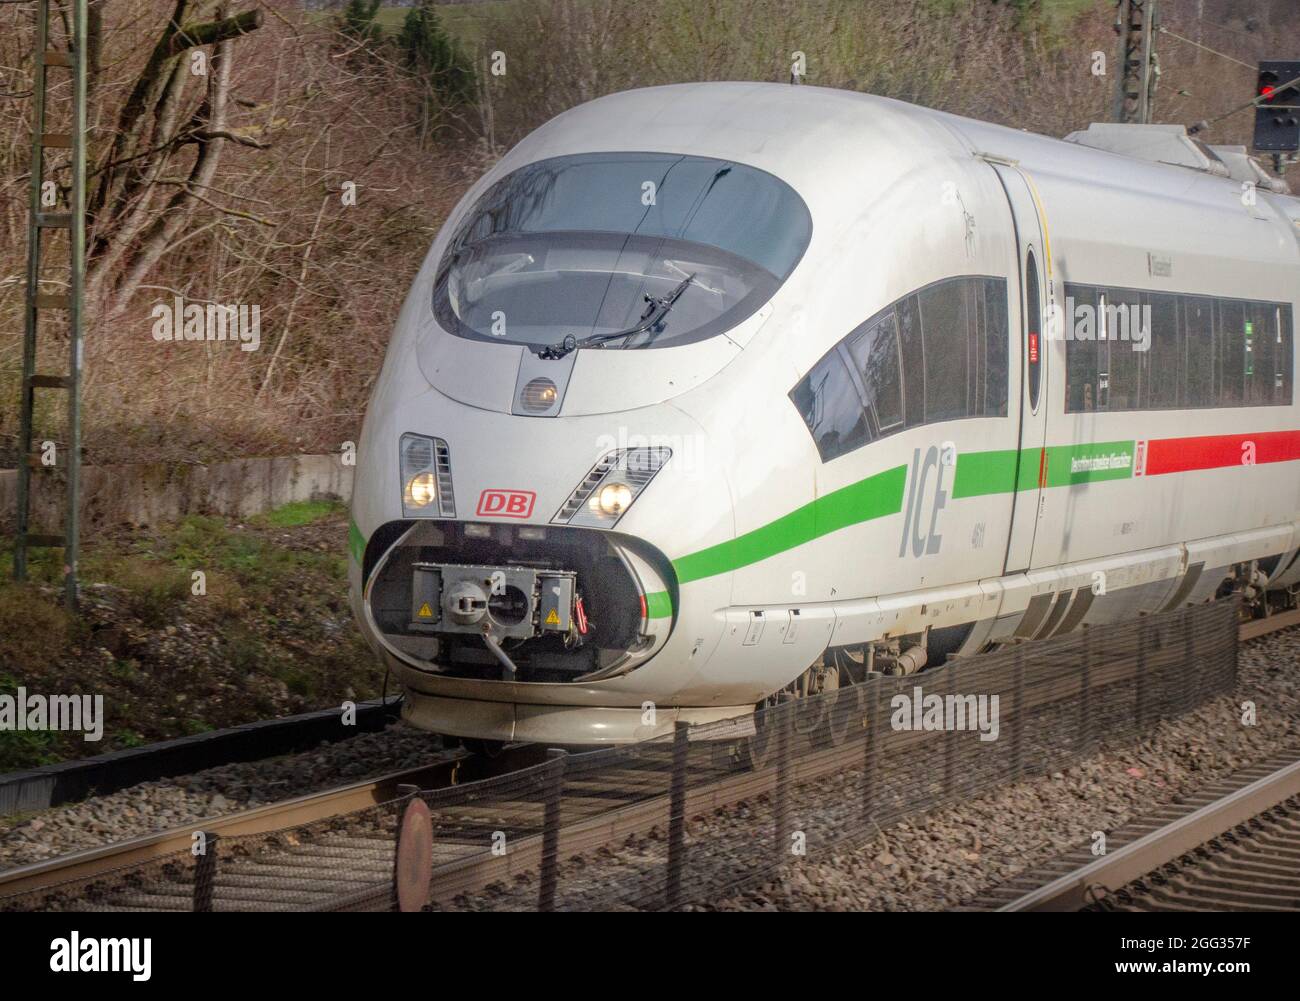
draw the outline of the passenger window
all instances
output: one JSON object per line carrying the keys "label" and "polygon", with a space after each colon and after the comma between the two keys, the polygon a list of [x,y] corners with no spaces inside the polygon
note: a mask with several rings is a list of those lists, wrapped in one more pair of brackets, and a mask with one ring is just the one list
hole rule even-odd
{"label": "passenger window", "polygon": [[847,339],[847,350],[862,380],[869,420],[874,438],[903,426],[902,393],[895,314],[892,309],[876,319],[868,322],[861,331]]}
{"label": "passenger window", "polygon": [[869,439],[860,395],[838,350],[832,350],[818,362],[805,378],[789,394],[810,429],[823,463],[866,444]]}
{"label": "passenger window", "polygon": [[986,329],[984,317],[983,282],[976,279],[967,279],[959,282],[967,316],[965,398],[968,402],[967,415],[972,416],[984,414],[988,346],[985,333]]}
{"label": "passenger window", "polygon": [[1188,407],[1211,407],[1216,405],[1215,386],[1215,364],[1213,314],[1213,300],[1201,297],[1185,296],[1183,300],[1184,360],[1186,375],[1182,404]]}
{"label": "passenger window", "polygon": [[992,278],[983,280],[983,322],[982,335],[977,338],[985,347],[987,360],[985,373],[983,406],[977,413],[986,416],[1006,416],[1008,395],[1008,351],[1009,335],[1007,301],[1007,284],[1005,280]]}
{"label": "passenger window", "polygon": [[1042,314],[1040,289],[1035,256],[1032,250],[1027,254],[1026,267],[1026,287],[1027,375],[1030,409],[1037,411],[1040,390],[1042,352],[1045,346],[1041,342],[1041,320]]}
{"label": "passenger window", "polygon": [[925,424],[964,417],[970,413],[967,397],[967,373],[971,324],[962,281],[944,281],[923,290],[918,296],[921,326],[924,333],[925,383]]}
{"label": "passenger window", "polygon": [[[1104,339],[1094,344],[1080,337],[1079,320],[1067,348],[1067,412],[1088,412],[1089,388],[1095,379],[1095,409],[1120,410],[1289,405],[1292,397],[1293,341],[1290,305],[1116,289],[1103,291],[1069,284],[1065,293],[1079,315],[1095,302]],[[1138,304],[1150,311],[1148,315],[1134,311]],[[1147,341],[1146,351],[1134,351]]]}
{"label": "passenger window", "polygon": [[1114,288],[1106,293],[1103,314],[1106,339],[1100,346],[1099,356],[1108,376],[1108,397],[1103,408],[1113,411],[1133,410],[1141,407],[1140,397],[1139,354],[1135,349],[1138,326],[1141,322],[1141,296],[1139,292]]}
{"label": "passenger window", "polygon": [[1067,288],[1067,301],[1073,301],[1075,315],[1065,317],[1067,341],[1067,410],[1071,412],[1092,412],[1098,408],[1098,301],[1097,290],[1092,288],[1072,288]]}
{"label": "passenger window", "polygon": [[946,280],[906,297],[860,325],[832,348],[788,394],[810,430],[824,462],[899,430],[937,421],[978,416],[1006,416],[1008,395],[1008,284],[1004,278],[962,278]]}
{"label": "passenger window", "polygon": [[1243,302],[1220,300],[1218,304],[1220,320],[1218,331],[1218,406],[1242,406],[1245,378],[1246,330],[1247,317]]}
{"label": "passenger window", "polygon": [[1279,327],[1275,363],[1276,368],[1274,403],[1284,405],[1292,404],[1293,343],[1292,309],[1288,304],[1278,308]]}
{"label": "passenger window", "polygon": [[1149,341],[1146,350],[1139,355],[1139,377],[1144,389],[1144,405],[1150,409],[1170,409],[1179,406],[1179,389],[1184,377],[1180,333],[1177,316],[1177,298],[1171,295],[1157,294],[1142,294],[1144,318],[1148,306],[1150,317]]}
{"label": "passenger window", "polygon": [[1245,356],[1246,401],[1248,405],[1271,405],[1274,401],[1275,384],[1278,367],[1276,357],[1278,334],[1278,308],[1272,305],[1261,303],[1252,303],[1247,308]]}
{"label": "passenger window", "polygon": [[898,331],[901,351],[905,423],[908,428],[925,424],[925,359],[918,299],[917,295],[910,295],[899,302],[897,308]]}

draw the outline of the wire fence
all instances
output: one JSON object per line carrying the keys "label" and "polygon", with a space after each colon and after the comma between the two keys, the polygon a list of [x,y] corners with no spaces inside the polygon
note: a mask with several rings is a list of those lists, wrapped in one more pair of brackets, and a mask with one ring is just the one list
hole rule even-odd
{"label": "wire fence", "polygon": [[544,763],[481,781],[434,790],[409,789],[390,803],[272,833],[206,840],[202,853],[181,853],[0,900],[0,910],[168,909],[197,910],[392,909],[397,903],[437,910],[574,910],[669,909],[709,903],[771,880],[790,860],[821,857],[862,843],[893,824],[1017,780],[1057,770],[1110,744],[1127,741],[1235,686],[1239,603],[1230,599],[1017,646],[904,677],[873,676],[860,685],[774,706],[741,720],[687,727],[653,741],[583,753],[553,752]]}

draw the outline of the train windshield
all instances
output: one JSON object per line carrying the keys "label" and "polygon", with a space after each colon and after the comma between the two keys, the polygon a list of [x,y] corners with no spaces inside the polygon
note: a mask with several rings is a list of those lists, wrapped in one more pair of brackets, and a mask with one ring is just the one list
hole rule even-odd
{"label": "train windshield", "polygon": [[[762,306],[795,268],[811,237],[810,213],[794,190],[771,174],[738,163],[702,157],[651,153],[605,153],[563,156],[526,165],[497,182],[480,197],[457,230],[438,268],[433,305],[441,326],[461,337],[528,345],[537,351],[571,338],[608,348],[665,347],[707,338],[735,326]],[[676,293],[668,310],[658,307]]]}

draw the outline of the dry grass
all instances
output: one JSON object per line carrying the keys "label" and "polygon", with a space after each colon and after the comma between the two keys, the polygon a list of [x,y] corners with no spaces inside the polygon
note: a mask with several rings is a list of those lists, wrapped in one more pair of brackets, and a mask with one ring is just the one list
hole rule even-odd
{"label": "dry grass", "polygon": [[[269,15],[263,28],[239,41],[232,94],[245,106],[237,125],[271,144],[265,151],[230,145],[204,205],[140,286],[95,304],[86,336],[85,445],[94,461],[213,459],[222,456],[335,448],[355,433],[396,312],[439,221],[483,165],[466,155],[466,135],[451,129],[421,150],[410,108],[410,80],[382,59],[345,51],[330,27],[301,24]],[[17,413],[31,101],[0,101],[0,351],[0,452],[12,452]],[[157,2],[137,0],[130,6],[108,5],[104,65],[92,104],[90,163],[102,160],[120,104],[167,9]],[[259,304],[261,350],[244,353],[231,343],[157,343],[152,336],[154,306],[181,294],[189,302]],[[0,7],[0,65],[17,68],[8,85],[22,92],[30,69],[31,12]],[[38,436],[62,440],[62,394],[45,392],[38,418]],[[55,315],[39,370],[58,372],[67,365]],[[46,252],[44,291],[59,291],[67,276],[56,264],[66,249],[52,243]],[[356,205],[344,205],[342,195],[347,182],[356,185]],[[55,179],[67,176],[53,157]]]}

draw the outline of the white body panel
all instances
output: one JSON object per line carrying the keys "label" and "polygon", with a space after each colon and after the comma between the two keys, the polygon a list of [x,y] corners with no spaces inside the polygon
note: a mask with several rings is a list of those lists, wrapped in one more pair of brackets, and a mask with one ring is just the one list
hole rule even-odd
{"label": "white body panel", "polygon": [[[409,691],[408,717],[431,728],[474,736],[584,742],[636,739],[670,729],[678,706],[715,718],[740,711],[797,677],[827,647],[974,623],[964,650],[1015,633],[1036,595],[1080,593],[1104,574],[1106,591],[1073,626],[1156,610],[1175,597],[1190,565],[1203,564],[1204,579],[1181,600],[1203,599],[1232,564],[1280,555],[1285,569],[1300,542],[1300,464],[1290,460],[952,497],[954,469],[941,466],[927,482],[950,495],[939,511],[923,496],[914,522],[900,510],[806,538],[798,512],[846,488],[903,466],[904,505],[919,457],[949,442],[958,456],[1085,444],[1298,431],[1295,397],[1289,406],[1177,411],[1065,413],[1066,343],[1045,340],[1042,397],[1020,436],[1025,359],[1020,272],[1027,244],[1040,258],[1046,300],[1064,302],[1066,282],[1286,302],[1300,315],[1300,212],[1295,199],[1259,192],[1256,207],[1243,206],[1237,181],[1146,162],[868,96],[809,87],[701,83],[616,94],[569,111],[521,142],[475,186],[436,240],[402,311],[365,422],[354,499],[353,601],[360,623]],[[783,179],[804,199],[813,219],[812,239],[798,266],[765,307],[725,335],[662,350],[579,350],[558,418],[510,414],[523,347],[454,338],[437,327],[430,304],[433,271],[459,218],[488,185],[523,164],[568,153],[626,150],[695,154],[742,162]],[[513,488],[537,492],[530,524],[545,525],[609,443],[644,435],[669,440],[675,454],[619,522],[616,534],[643,540],[674,562],[682,578],[672,594],[671,632],[652,658],[626,675],[592,683],[513,683],[438,676],[393,653],[366,616],[361,552],[378,527],[402,519],[396,439],[406,431],[440,436],[450,446],[459,520],[474,520],[474,501],[484,489]],[[877,310],[932,282],[964,274],[1004,278],[1008,284],[1009,412],[911,428],[824,463],[788,393],[828,349]],[[941,542],[937,552],[913,556],[907,533],[926,523]],[[1020,176],[1028,187],[1009,201],[1002,181]],[[761,638],[745,643],[756,612],[764,612]],[[1152,256],[1172,262],[1172,274],[1155,277]],[[1037,203],[1034,227],[1012,213]],[[641,716],[646,701],[662,708],[650,725]],[[1062,605],[1048,629],[1069,618]]]}

